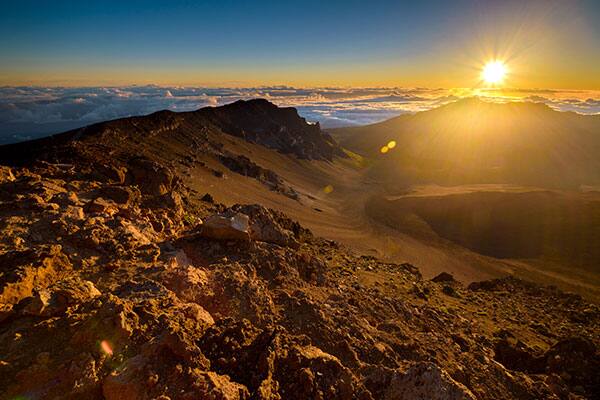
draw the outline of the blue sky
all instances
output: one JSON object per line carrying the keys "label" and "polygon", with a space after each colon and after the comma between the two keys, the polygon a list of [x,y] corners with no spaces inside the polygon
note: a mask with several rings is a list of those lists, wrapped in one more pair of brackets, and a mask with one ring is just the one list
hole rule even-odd
{"label": "blue sky", "polygon": [[[194,84],[216,86],[248,86],[282,84],[301,86],[456,86],[468,86],[476,75],[472,70],[486,57],[498,55],[515,58],[531,67],[549,69],[547,73],[525,77],[523,85],[600,89],[599,78],[582,79],[581,75],[591,75],[591,66],[600,59],[600,23],[600,2],[588,1],[423,1],[304,1],[149,1],[21,1],[4,4],[0,19],[0,84],[92,85],[97,84]],[[565,57],[561,58],[561,50],[568,55],[576,54],[576,64]]]}

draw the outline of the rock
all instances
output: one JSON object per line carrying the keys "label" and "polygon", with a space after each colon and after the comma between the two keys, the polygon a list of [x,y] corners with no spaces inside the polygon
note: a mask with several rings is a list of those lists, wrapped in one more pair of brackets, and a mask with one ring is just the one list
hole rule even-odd
{"label": "rock", "polygon": [[183,270],[191,265],[192,267],[191,262],[188,257],[184,250],[178,249],[173,249],[170,251],[161,252],[161,256],[163,256],[169,267],[174,269],[177,268]]}
{"label": "rock", "polygon": [[0,304],[0,323],[7,319],[11,316],[14,315],[13,305],[11,304]]}
{"label": "rock", "polygon": [[55,202],[64,207],[73,206],[79,206],[83,204],[79,199],[76,193],[71,191],[59,193],[52,197],[52,200]]}
{"label": "rock", "polygon": [[207,327],[214,325],[215,321],[209,312],[207,311],[201,306],[195,303],[188,303],[183,307],[183,311],[186,316]]}
{"label": "rock", "polygon": [[476,398],[471,391],[461,384],[452,379],[449,374],[433,363],[424,362],[420,362],[413,365],[403,373],[394,375],[384,393],[383,400],[419,399],[440,400],[475,400]]}
{"label": "rock", "polygon": [[524,343],[513,338],[508,338],[497,341],[494,347],[494,359],[500,363],[505,367],[512,370],[533,373],[540,373],[544,371],[545,367],[545,361],[543,357],[540,357],[533,354],[533,350],[526,345]]}
{"label": "rock", "polygon": [[94,174],[103,180],[120,184],[124,183],[126,177],[127,169],[124,167],[113,165],[104,164],[98,165],[97,163],[94,167]]}
{"label": "rock", "polygon": [[285,398],[294,399],[324,398],[329,399],[352,399],[356,383],[350,370],[342,365],[339,359],[332,355],[324,352],[315,346],[295,346],[288,351],[287,357],[277,361],[278,365],[277,378],[286,394]]}
{"label": "rock", "polygon": [[121,218],[118,222],[119,226],[116,230],[120,244],[127,249],[131,249],[152,243],[156,236],[156,235],[149,223],[144,224],[141,220],[132,222]]}
{"label": "rock", "polygon": [[447,295],[453,297],[460,297],[459,294],[455,288],[449,285],[444,285],[442,289],[442,292]]}
{"label": "rock", "polygon": [[135,158],[129,161],[130,168],[128,172],[130,182],[138,186],[143,193],[154,196],[159,195],[163,195],[174,189],[177,180],[170,169],[156,162],[143,158]]}
{"label": "rock", "polygon": [[0,255],[0,270],[2,277],[0,284],[0,304],[15,304],[24,298],[32,295],[34,289],[37,290],[43,289],[60,279],[63,273],[71,268],[71,264],[68,257],[63,253],[60,245],[47,245],[22,251],[13,251]]}
{"label": "rock", "polygon": [[503,278],[487,280],[488,281],[473,282],[468,286],[468,290],[477,291],[500,292],[498,291],[509,292],[524,291],[534,295],[538,295],[542,293],[542,289],[541,287],[530,282],[524,281],[513,276],[510,275]]}
{"label": "rock", "polygon": [[79,279],[68,279],[60,281],[45,289],[39,290],[27,303],[23,311],[25,314],[48,317],[58,315],[63,313],[70,307],[90,300],[101,295],[100,291],[96,289],[95,285],[89,281],[83,281]]}
{"label": "rock", "polygon": [[202,269],[189,266],[185,268],[175,268],[167,272],[162,274],[163,283],[168,289],[172,291],[182,300],[186,302],[197,302],[204,296],[208,295],[210,291],[209,286],[209,277],[207,272]]}
{"label": "rock", "polygon": [[278,217],[274,212],[260,205],[247,205],[243,206],[233,206],[234,212],[237,211],[249,216],[250,220],[249,229],[249,237],[254,240],[277,244],[281,246],[291,247],[297,249],[300,245],[294,236],[294,233],[282,227],[277,219]]}
{"label": "rock", "polygon": [[63,213],[64,218],[68,218],[76,221],[80,221],[84,219],[85,215],[82,207],[74,206],[71,205],[67,206]]}
{"label": "rock", "polygon": [[253,178],[267,187],[271,190],[276,191],[294,199],[298,199],[298,193],[288,185],[284,183],[283,179],[278,174],[271,170],[264,168],[250,160],[249,158],[243,155],[224,154],[219,157],[222,164],[232,171],[244,176]]}
{"label": "rock", "polygon": [[15,181],[15,178],[10,167],[0,165],[0,184],[2,183],[11,182]]}
{"label": "rock", "polygon": [[183,216],[185,212],[182,198],[180,194],[172,190],[171,192],[158,196],[153,197],[146,205],[152,208],[158,208],[167,210],[170,214],[179,217]]}
{"label": "rock", "polygon": [[46,201],[48,201],[58,194],[67,192],[66,190],[62,185],[65,181],[55,181],[43,180],[41,181],[35,182],[30,186],[29,192],[40,196]]}
{"label": "rock", "polygon": [[26,300],[29,300],[23,310],[23,314],[35,315],[39,316],[44,315],[43,312],[50,304],[51,295],[50,291],[44,289],[39,291],[32,297]]}
{"label": "rock", "polygon": [[213,215],[207,218],[201,226],[200,235],[207,238],[219,240],[237,240],[248,241],[250,240],[249,229],[249,219],[247,215],[240,213],[235,213],[231,216],[221,215]]}
{"label": "rock", "polygon": [[200,199],[203,201],[214,205],[215,201],[211,194],[207,193]]}
{"label": "rock", "polygon": [[112,216],[117,213],[119,209],[114,202],[99,197],[89,202],[85,205],[84,210],[86,213],[95,214],[107,214]]}
{"label": "rock", "polygon": [[461,351],[465,352],[469,351],[470,347],[468,340],[462,335],[460,334],[452,334],[451,337],[454,342],[460,347]]}
{"label": "rock", "polygon": [[47,203],[42,197],[36,194],[32,193],[28,193],[18,197],[18,202],[17,204],[19,208],[30,210],[37,210],[44,209]]}
{"label": "rock", "polygon": [[439,283],[446,282],[455,282],[454,276],[446,272],[442,272],[430,280],[433,282]]}
{"label": "rock", "polygon": [[141,400],[146,398],[145,393],[145,385],[143,381],[142,372],[148,361],[143,355],[136,355],[128,360],[116,371],[106,377],[102,385],[102,393],[106,400]]}
{"label": "rock", "polygon": [[232,382],[228,376],[220,375],[211,371],[206,372],[202,372],[198,383],[197,398],[207,399],[230,400],[243,400],[250,399],[250,393],[246,387],[236,382]]}
{"label": "rock", "polygon": [[561,375],[568,375],[567,381],[572,385],[583,385],[592,383],[600,387],[600,377],[597,372],[600,371],[600,356],[594,343],[587,339],[582,337],[571,337],[558,342],[548,350],[544,356],[546,363],[546,370]]}
{"label": "rock", "polygon": [[109,185],[101,188],[99,192],[102,197],[112,201],[119,205],[123,207],[129,207],[135,204],[140,201],[141,195],[140,190],[132,186]]}

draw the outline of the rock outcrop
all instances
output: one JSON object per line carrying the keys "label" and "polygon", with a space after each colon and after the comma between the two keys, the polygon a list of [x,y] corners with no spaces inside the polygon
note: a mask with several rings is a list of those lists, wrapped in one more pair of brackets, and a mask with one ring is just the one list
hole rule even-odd
{"label": "rock outcrop", "polygon": [[220,128],[224,132],[286,153],[290,153],[305,159],[313,159],[332,160],[334,156],[347,157],[331,136],[321,131],[319,123],[311,124],[307,123],[305,119],[299,116],[295,108],[281,108],[263,99],[245,101],[241,100],[221,107],[200,109],[198,112]]}

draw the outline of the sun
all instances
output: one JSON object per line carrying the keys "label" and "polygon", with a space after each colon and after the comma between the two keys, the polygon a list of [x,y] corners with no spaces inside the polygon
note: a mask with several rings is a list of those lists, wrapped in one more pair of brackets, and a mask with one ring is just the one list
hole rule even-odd
{"label": "sun", "polygon": [[482,77],[483,81],[489,84],[498,84],[502,83],[507,73],[507,69],[504,63],[500,61],[491,61],[486,63],[483,69],[482,73]]}

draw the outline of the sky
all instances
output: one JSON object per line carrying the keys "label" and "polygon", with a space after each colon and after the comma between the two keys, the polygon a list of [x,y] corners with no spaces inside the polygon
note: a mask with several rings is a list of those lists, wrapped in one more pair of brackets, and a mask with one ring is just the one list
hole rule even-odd
{"label": "sky", "polygon": [[[592,114],[600,113],[600,0],[547,0],[359,1],[207,1],[155,0],[105,1],[22,0],[3,3],[0,15],[0,144],[51,134],[105,120],[168,109],[180,112],[262,96],[281,106],[293,106],[310,121],[319,121],[325,127],[357,125],[377,122],[401,114],[429,109],[471,95],[542,102],[558,110]],[[480,78],[484,65],[495,59],[505,64],[508,72],[502,83],[492,87]]]}
{"label": "sky", "polygon": [[477,87],[482,63],[493,57],[507,62],[511,72],[506,84],[517,88],[600,89],[600,2],[596,0],[491,1],[475,0],[436,1],[259,1],[160,1],[156,0],[106,1],[21,0],[4,3],[0,15],[0,85],[77,86],[114,86],[138,84],[178,85],[212,87],[250,87],[278,85],[301,87]]}

